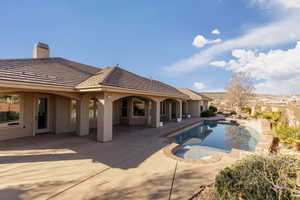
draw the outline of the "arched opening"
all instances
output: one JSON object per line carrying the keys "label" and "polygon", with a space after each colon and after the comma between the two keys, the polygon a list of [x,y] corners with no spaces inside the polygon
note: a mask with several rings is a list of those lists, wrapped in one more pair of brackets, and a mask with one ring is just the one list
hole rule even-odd
{"label": "arched opening", "polygon": [[[84,132],[88,129],[87,133],[93,138],[97,138],[98,141],[103,142],[110,141],[114,137],[125,134],[126,133],[138,131],[151,127],[159,127],[160,118],[159,113],[159,104],[157,100],[150,97],[133,95],[128,96],[126,95],[122,95],[114,96],[110,94],[103,94],[105,95],[95,97],[91,96],[86,96],[86,104],[89,104],[88,108],[89,108],[85,115],[85,116],[89,115],[90,119],[86,122],[84,122],[84,117],[82,117],[83,120],[83,129],[79,132]],[[89,127],[84,127],[85,123]]]}
{"label": "arched opening", "polygon": [[149,98],[141,96],[127,96],[114,101],[113,104],[113,125],[117,125],[138,126],[151,127],[152,125],[152,112],[153,102],[154,101]]}
{"label": "arched opening", "polygon": [[178,119],[181,120],[182,116],[182,102],[178,100],[174,99],[165,99],[165,100],[161,102],[161,121],[167,123],[165,122],[177,121]]}

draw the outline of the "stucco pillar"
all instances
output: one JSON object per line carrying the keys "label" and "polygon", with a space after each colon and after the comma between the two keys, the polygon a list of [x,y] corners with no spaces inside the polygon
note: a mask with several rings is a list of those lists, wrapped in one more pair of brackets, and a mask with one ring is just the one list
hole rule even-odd
{"label": "stucco pillar", "polygon": [[151,116],[153,112],[152,113],[152,109],[151,100],[147,99],[146,104],[146,114],[147,126],[151,126],[152,124],[152,116]]}
{"label": "stucco pillar", "polygon": [[187,100],[185,105],[186,107],[186,114],[185,112],[186,116],[189,114],[189,105],[188,107],[189,102]]}
{"label": "stucco pillar", "polygon": [[176,115],[177,119],[180,119],[181,121],[182,117],[182,100],[177,100],[176,105]]}
{"label": "stucco pillar", "polygon": [[168,120],[171,121],[172,119],[172,102],[167,102],[168,108]]}
{"label": "stucco pillar", "polygon": [[153,114],[152,119],[153,119],[152,122],[152,127],[156,128],[160,127],[160,100],[153,100],[153,104],[152,107],[153,111],[152,114],[153,112],[152,116]]}
{"label": "stucco pillar", "polygon": [[102,142],[107,142],[112,140],[113,130],[113,125],[112,123],[113,119],[112,115],[113,109],[113,103],[111,97],[111,96],[104,94],[98,97],[97,98],[97,141]]}
{"label": "stucco pillar", "polygon": [[81,136],[84,136],[89,134],[89,114],[88,110],[89,100],[89,96],[82,96],[80,100],[77,105],[78,105],[77,110],[78,108],[78,117],[79,127],[77,129],[77,134]]}

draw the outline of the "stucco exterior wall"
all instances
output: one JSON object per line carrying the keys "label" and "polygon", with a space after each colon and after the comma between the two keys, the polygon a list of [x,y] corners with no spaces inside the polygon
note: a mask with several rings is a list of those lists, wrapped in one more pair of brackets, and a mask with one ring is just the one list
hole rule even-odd
{"label": "stucco exterior wall", "polygon": [[[17,126],[6,127],[0,128],[0,140],[4,140],[28,136],[33,136],[35,132],[35,123],[34,119],[36,107],[35,109],[36,103],[35,99],[37,95],[36,93],[18,93],[21,97],[21,109],[20,124]],[[57,134],[62,133],[68,132],[72,132],[76,131],[76,123],[71,124],[71,118],[70,114],[71,110],[71,99],[65,97],[54,95],[49,95],[49,111],[48,115],[49,119],[49,126],[50,132]]]}
{"label": "stucco exterior wall", "polygon": [[200,109],[200,105],[201,107],[200,101],[188,101],[189,105],[188,104],[189,112],[190,113],[192,117],[200,117],[201,112]]}
{"label": "stucco exterior wall", "polygon": [[201,104],[203,107],[203,111],[208,110],[208,104],[209,104],[207,100],[203,100],[202,102],[201,100]]}
{"label": "stucco exterior wall", "polygon": [[76,131],[76,123],[72,123],[71,120],[71,99],[65,97],[59,96],[54,96],[55,102],[54,110],[55,109],[54,115],[55,120],[53,120],[55,123],[54,131],[56,134],[68,132],[72,132]]}

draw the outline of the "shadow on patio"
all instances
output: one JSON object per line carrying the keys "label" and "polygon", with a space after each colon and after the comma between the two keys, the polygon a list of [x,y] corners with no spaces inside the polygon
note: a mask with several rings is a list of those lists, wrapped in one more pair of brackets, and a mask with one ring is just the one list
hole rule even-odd
{"label": "shadow on patio", "polygon": [[[33,137],[29,137],[11,140],[1,142],[0,147],[0,164],[39,162],[57,161],[80,160],[89,159],[94,163],[101,163],[113,168],[121,168],[123,169],[134,168],[155,153],[165,147],[168,143],[166,139],[160,136],[199,121],[199,119],[192,119],[177,123],[171,123],[163,127],[155,129],[156,128],[129,127],[123,126],[115,127],[113,141],[106,143],[99,143],[89,138],[91,137],[79,137],[71,134],[49,135],[42,135]],[[126,162],[126,165],[122,164],[124,162],[130,160],[130,162]]]}
{"label": "shadow on patio", "polygon": [[101,175],[87,180],[79,184],[73,181],[50,181],[40,182],[33,184],[26,184],[9,187],[0,191],[1,200],[38,199],[70,199],[74,198],[74,194],[76,194],[76,199],[105,200],[110,199],[120,199],[124,200],[131,199],[136,199],[140,200],[145,199],[149,200],[168,199],[176,200],[187,199],[192,196],[195,191],[203,184],[206,184],[207,178],[205,173],[199,174],[196,177],[198,181],[192,185],[189,185],[189,190],[183,189],[187,187],[187,181],[195,178],[195,171],[188,170],[175,176],[174,183],[172,184],[174,173],[171,171],[163,175],[161,174],[154,174],[150,177],[141,177],[139,182],[124,179],[118,185],[114,185],[107,181],[103,180]]}

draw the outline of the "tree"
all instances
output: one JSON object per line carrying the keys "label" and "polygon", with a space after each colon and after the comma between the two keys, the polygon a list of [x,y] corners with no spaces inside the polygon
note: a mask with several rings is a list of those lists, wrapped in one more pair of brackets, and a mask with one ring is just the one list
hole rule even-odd
{"label": "tree", "polygon": [[240,112],[242,108],[246,106],[251,98],[255,95],[253,93],[255,89],[252,81],[248,73],[238,72],[233,75],[230,79],[226,86],[227,94],[227,101],[231,108],[235,108],[236,112]]}

